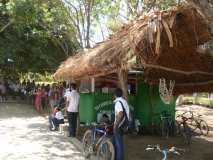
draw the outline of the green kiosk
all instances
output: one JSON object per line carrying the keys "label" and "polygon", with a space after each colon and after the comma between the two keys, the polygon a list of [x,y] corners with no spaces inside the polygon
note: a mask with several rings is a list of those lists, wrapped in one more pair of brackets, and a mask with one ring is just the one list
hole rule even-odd
{"label": "green kiosk", "polygon": [[[176,98],[172,97],[169,104],[165,104],[161,99],[159,92],[159,87],[156,85],[151,87],[151,90],[149,85],[145,83],[139,83],[137,87],[137,93],[133,95],[134,94],[130,94],[128,97],[130,108],[132,115],[135,119],[139,120],[141,124],[143,127],[148,129],[154,120],[160,121],[159,116],[158,116],[157,120],[155,115],[159,114],[165,111],[171,115],[174,120],[175,116],[175,99]],[[92,93],[81,93],[80,98],[80,122],[82,123],[89,124],[95,122],[99,122],[100,118],[104,112],[106,114],[111,118],[109,119],[113,120],[114,110],[113,98],[113,94],[111,93],[105,93],[96,92]]]}

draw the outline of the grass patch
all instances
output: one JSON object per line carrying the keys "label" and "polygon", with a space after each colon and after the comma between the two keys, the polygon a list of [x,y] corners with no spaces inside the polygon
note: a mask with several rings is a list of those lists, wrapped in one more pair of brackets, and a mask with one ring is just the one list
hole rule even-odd
{"label": "grass patch", "polygon": [[191,104],[200,105],[213,108],[213,100],[210,100],[209,98],[199,97],[194,98],[196,97],[194,97],[186,96],[184,97],[183,98],[183,104]]}

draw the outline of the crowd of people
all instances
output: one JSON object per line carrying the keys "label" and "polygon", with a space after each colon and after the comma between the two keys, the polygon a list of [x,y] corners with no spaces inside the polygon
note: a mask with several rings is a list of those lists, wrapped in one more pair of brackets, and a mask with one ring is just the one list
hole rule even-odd
{"label": "crowd of people", "polygon": [[[58,130],[59,124],[64,123],[64,116],[61,110],[64,109],[67,114],[68,121],[69,125],[69,137],[75,137],[76,135],[77,122],[77,118],[79,110],[79,102],[80,96],[74,83],[67,85],[65,82],[61,83],[47,84],[47,85],[35,83],[35,81],[24,81],[20,83],[16,81],[6,80],[2,81],[1,79],[0,84],[0,102],[6,102],[10,96],[15,99],[18,97],[23,100],[25,100],[30,103],[34,104],[35,108],[39,113],[46,112],[50,114],[49,119],[50,126],[50,130]],[[123,98],[123,94],[121,89],[116,89],[115,94],[115,102],[114,100],[115,106],[115,118],[113,130],[113,143],[115,150],[116,160],[123,160],[124,156],[123,139],[123,130],[126,119],[128,122],[129,116],[129,107],[127,101]],[[106,117],[106,118],[108,122],[108,117]]]}
{"label": "crowd of people", "polygon": [[13,80],[0,80],[0,102],[6,102],[9,98],[16,99],[18,97],[19,97],[24,100],[27,97],[29,97],[29,95],[32,95],[32,91],[34,90],[35,86],[36,86],[34,81],[24,81],[20,83],[19,81]]}
{"label": "crowd of people", "polygon": [[12,100],[16,100],[20,101],[21,100],[27,103],[33,104],[38,112],[47,112],[51,111],[52,112],[54,108],[60,101],[63,97],[65,93],[66,87],[66,83],[53,83],[52,85],[48,84],[41,84],[37,83],[33,80],[34,81],[25,81],[25,80],[21,82],[12,80],[0,80],[0,102],[6,102]]}

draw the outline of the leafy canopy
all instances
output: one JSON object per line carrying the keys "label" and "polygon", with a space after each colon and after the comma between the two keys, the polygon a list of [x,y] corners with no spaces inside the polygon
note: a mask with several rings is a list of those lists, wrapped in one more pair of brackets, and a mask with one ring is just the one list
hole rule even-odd
{"label": "leafy canopy", "polygon": [[[6,26],[8,26],[4,30],[0,31],[0,60],[1,68],[7,68],[12,63],[12,66],[18,71],[23,72],[34,71],[32,72],[54,71],[59,64],[71,54],[75,53],[78,48],[79,48],[79,44],[76,37],[76,33],[75,29],[70,22],[64,4],[59,0],[9,0],[0,2],[0,30]],[[8,63],[8,58],[13,60],[13,62],[9,62]]]}

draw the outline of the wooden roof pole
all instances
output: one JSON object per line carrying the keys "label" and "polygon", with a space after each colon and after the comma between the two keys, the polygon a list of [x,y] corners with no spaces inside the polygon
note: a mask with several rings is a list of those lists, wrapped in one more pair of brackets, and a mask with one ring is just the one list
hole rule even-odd
{"label": "wooden roof pole", "polygon": [[178,73],[186,75],[199,74],[201,74],[209,76],[213,76],[213,73],[211,72],[207,72],[195,70],[193,71],[185,71],[177,69],[174,69],[167,67],[159,65],[151,64],[144,64],[146,63],[142,64],[145,68],[148,68],[161,69],[166,71]]}
{"label": "wooden roof pole", "polygon": [[[118,84],[121,89],[122,89],[123,93],[123,97],[127,100],[128,100],[128,82],[127,84],[128,76],[128,70],[119,69],[118,72],[118,77],[119,81]],[[124,135],[123,137],[124,143],[124,159],[127,160],[128,160],[128,154],[127,150],[128,146],[127,148],[128,144],[128,135]]]}
{"label": "wooden roof pole", "polygon": [[91,78],[91,92],[94,93],[95,91],[95,78],[93,78],[95,77]]}
{"label": "wooden roof pole", "polygon": [[[78,113],[77,118],[77,122],[76,135],[79,135],[80,129],[80,116],[79,105],[78,108]],[[81,84],[81,81],[77,80],[79,81],[75,81],[75,82],[77,86],[78,92],[80,93],[79,89]]]}
{"label": "wooden roof pole", "polygon": [[122,89],[124,98],[127,100],[128,100],[128,82],[127,84],[128,78],[128,70],[119,69],[118,72],[118,80],[119,78],[118,86]]}

